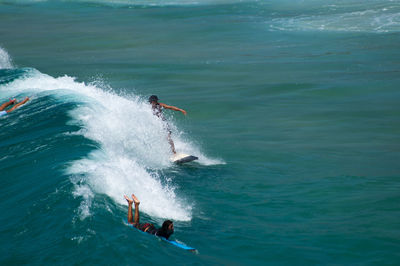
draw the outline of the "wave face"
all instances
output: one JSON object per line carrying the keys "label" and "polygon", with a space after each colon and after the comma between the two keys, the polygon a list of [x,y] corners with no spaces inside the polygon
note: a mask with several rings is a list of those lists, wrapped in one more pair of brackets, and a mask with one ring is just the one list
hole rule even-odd
{"label": "wave face", "polygon": [[[89,155],[84,158],[70,162],[66,171],[75,187],[74,195],[83,198],[79,212],[82,219],[91,215],[90,210],[93,197],[97,194],[104,194],[110,197],[116,202],[126,204],[123,195],[134,193],[145,203],[141,210],[152,216],[185,221],[190,220],[192,206],[176,195],[175,188],[170,179],[162,176],[162,170],[173,167],[169,159],[171,155],[170,148],[166,138],[163,122],[153,115],[149,106],[147,100],[135,95],[118,95],[105,85],[100,82],[89,84],[78,82],[72,77],[66,76],[55,78],[33,69],[16,69],[0,73],[1,77],[0,90],[3,100],[16,96],[27,95],[31,96],[30,104],[41,102],[47,97],[51,97],[61,104],[67,102],[73,103],[76,107],[68,111],[70,118],[69,124],[78,126],[80,130],[69,134],[81,135],[94,142],[96,147]],[[180,131],[173,123],[169,122],[175,133],[174,137],[177,150],[192,154],[198,154],[200,158],[199,162],[203,164],[211,164],[216,163],[202,154],[197,147],[184,137],[184,132]],[[7,67],[11,66],[6,55],[1,64]],[[39,116],[45,113],[46,109],[37,111]]]}

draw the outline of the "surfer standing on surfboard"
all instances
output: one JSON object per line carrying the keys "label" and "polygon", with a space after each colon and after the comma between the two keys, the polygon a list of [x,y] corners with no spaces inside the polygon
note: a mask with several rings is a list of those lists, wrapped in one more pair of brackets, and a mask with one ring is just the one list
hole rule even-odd
{"label": "surfer standing on surfboard", "polygon": [[[185,115],[186,115],[186,111],[177,107],[173,106],[170,106],[163,103],[158,102],[158,97],[155,95],[153,95],[149,97],[149,102],[152,106],[153,114],[162,119],[162,121],[166,121],[165,117],[163,116],[162,109],[163,108],[181,112]],[[174,147],[174,142],[172,141],[171,134],[172,133],[167,122],[165,127],[168,133],[168,142],[170,143],[171,147],[173,153],[176,154],[175,145]]]}
{"label": "surfer standing on surfboard", "polygon": [[[163,223],[162,227],[158,229],[156,229],[154,225],[149,223],[140,224],[139,221],[140,217],[139,212],[139,206],[140,202],[133,193],[132,195],[132,199],[125,195],[124,196],[128,203],[128,222],[141,231],[161,237],[163,237],[167,239],[173,234],[174,230],[173,222],[169,220],[165,220]],[[133,218],[132,211],[132,206],[133,202],[135,206],[135,212]]]}

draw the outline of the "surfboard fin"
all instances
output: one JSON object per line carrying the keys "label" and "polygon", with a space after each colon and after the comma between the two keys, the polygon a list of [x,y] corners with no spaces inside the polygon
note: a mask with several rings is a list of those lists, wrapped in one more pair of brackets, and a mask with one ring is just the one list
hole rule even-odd
{"label": "surfboard fin", "polygon": [[180,153],[178,153],[171,157],[171,161],[177,164],[180,164],[190,162],[198,159],[198,157],[191,155],[184,154]]}

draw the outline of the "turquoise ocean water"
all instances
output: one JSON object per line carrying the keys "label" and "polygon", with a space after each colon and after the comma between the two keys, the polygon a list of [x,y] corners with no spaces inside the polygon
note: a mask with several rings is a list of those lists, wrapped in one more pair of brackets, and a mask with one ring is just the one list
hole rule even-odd
{"label": "turquoise ocean water", "polygon": [[[400,1],[367,0],[243,1],[206,0],[34,1],[0,1],[0,101],[28,96],[32,99],[25,105],[0,119],[0,213],[0,265],[67,265],[174,265],[399,265],[400,258]],[[135,193],[141,201],[141,220],[160,225],[164,219],[172,219],[176,225],[173,239],[197,248],[197,253],[186,252],[125,225],[127,205],[122,195]],[[177,150],[199,156],[198,162],[177,166],[169,162],[170,153],[163,126],[151,113],[147,100],[151,94],[157,94],[162,102],[185,109],[188,113],[186,117],[178,112],[166,111]]]}

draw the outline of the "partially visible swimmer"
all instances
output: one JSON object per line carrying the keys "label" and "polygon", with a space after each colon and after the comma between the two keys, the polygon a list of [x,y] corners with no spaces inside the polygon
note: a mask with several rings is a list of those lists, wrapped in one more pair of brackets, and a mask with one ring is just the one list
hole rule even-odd
{"label": "partially visible swimmer", "polygon": [[[128,222],[138,229],[144,232],[158,236],[163,237],[167,239],[173,234],[174,230],[173,222],[169,220],[165,220],[162,225],[162,227],[158,229],[152,224],[148,223],[140,224],[139,221],[140,217],[139,212],[139,206],[140,202],[133,193],[132,195],[132,199],[125,195],[124,196],[128,203]],[[132,206],[133,202],[135,206],[135,213],[133,218],[132,211]]]}
{"label": "partially visible swimmer", "polygon": [[[27,102],[29,99],[29,97],[27,97],[22,101],[17,103],[16,99],[11,99],[7,102],[3,103],[0,107],[0,116],[3,116],[8,114]],[[8,110],[5,110],[6,108],[10,106],[10,105],[14,105],[13,107]]]}
{"label": "partially visible swimmer", "polygon": [[[149,97],[149,102],[152,106],[153,114],[160,118],[162,121],[166,121],[165,117],[163,116],[162,109],[163,108],[181,112],[185,115],[188,113],[184,110],[174,106],[170,106],[163,103],[158,102],[158,97],[155,95],[153,95]],[[172,141],[171,134],[172,133],[169,127],[168,123],[165,122],[165,129],[167,130],[168,134],[168,141],[171,147],[172,152],[176,155],[175,145],[174,147],[174,142]]]}

